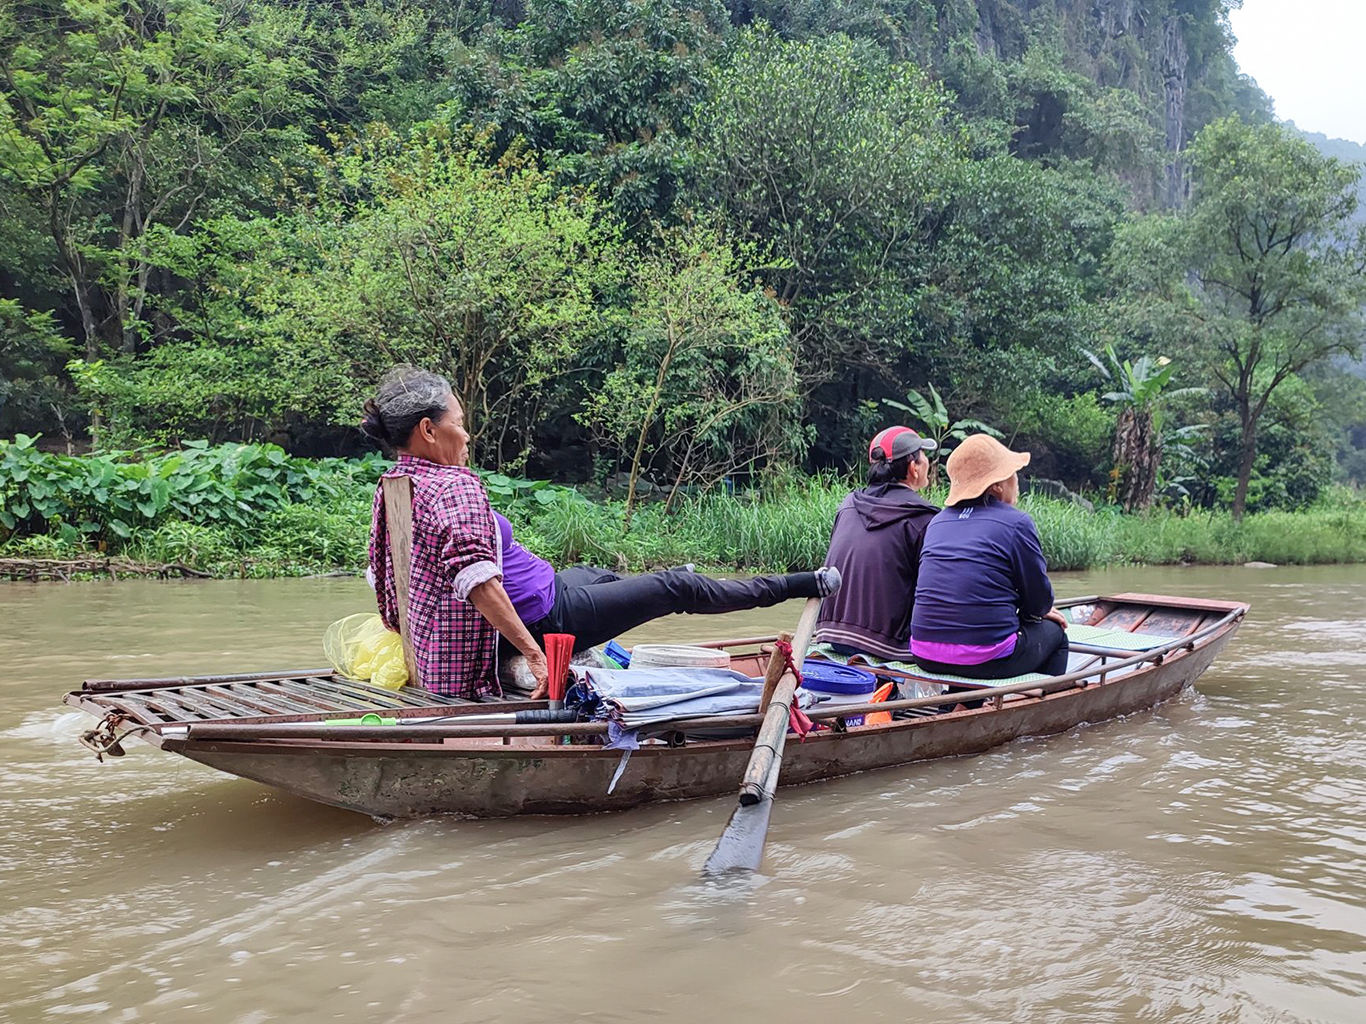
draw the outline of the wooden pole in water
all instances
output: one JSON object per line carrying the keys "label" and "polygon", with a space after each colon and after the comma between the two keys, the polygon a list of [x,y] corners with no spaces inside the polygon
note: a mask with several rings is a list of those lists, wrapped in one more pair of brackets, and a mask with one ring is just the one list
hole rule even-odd
{"label": "wooden pole in water", "polygon": [[[412,545],[412,487],[410,477],[404,476],[384,476],[380,482],[384,497],[390,558],[394,575],[397,606],[404,659],[410,685],[421,686],[408,624],[408,608]],[[377,585],[383,586],[382,581],[377,581]]]}

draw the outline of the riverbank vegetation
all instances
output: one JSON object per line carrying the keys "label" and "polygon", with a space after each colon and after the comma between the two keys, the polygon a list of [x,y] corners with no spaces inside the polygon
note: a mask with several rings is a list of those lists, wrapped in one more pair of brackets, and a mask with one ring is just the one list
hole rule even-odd
{"label": "riverbank vegetation", "polygon": [[[131,573],[131,563],[182,576],[186,570],[217,576],[270,576],[362,571],[365,560],[373,486],[386,463],[377,458],[308,460],[288,456],[276,446],[192,446],[171,455],[80,457],[41,453],[24,437],[16,443],[0,443],[0,558],[17,560],[14,575],[28,575],[34,559],[70,560],[72,574],[95,572],[90,555],[114,557]],[[587,562],[631,572],[691,562],[714,570],[737,572],[783,571],[817,566],[824,558],[834,513],[852,482],[831,476],[788,477],[752,493],[715,492],[681,497],[670,510],[662,500],[641,504],[627,523],[625,494],[607,495],[489,473],[483,478],[496,506],[513,520],[520,541],[559,566]],[[1253,560],[1290,564],[1366,561],[1366,504],[1343,490],[1303,510],[1251,513],[1239,525],[1228,511],[1163,509],[1130,516],[1113,507],[1092,510],[1073,501],[1028,494],[1023,502],[1038,524],[1046,555],[1054,569],[1083,569],[1112,564],[1238,564]],[[943,487],[928,496],[943,501]]]}
{"label": "riverbank vegetation", "polygon": [[[501,480],[542,477],[624,503],[586,509],[566,492],[525,484],[526,529],[562,561],[592,549],[635,565],[698,560],[755,568],[807,559],[817,531],[802,517],[832,501],[831,479],[858,472],[869,436],[896,419],[951,439],[954,423],[986,424],[1035,457],[1030,472],[1100,502],[1170,521],[1169,558],[1191,549],[1234,561],[1252,547],[1217,524],[1266,513],[1320,507],[1337,486],[1366,483],[1366,377],[1361,362],[1366,230],[1353,151],[1275,123],[1268,98],[1233,63],[1227,1],[891,0],[833,4],[716,0],[304,0],[22,0],[0,8],[0,405],[0,436],[41,435],[45,448],[95,454],[3,507],[7,544],[146,548],[224,570],[233,560],[290,571],[355,563],[353,493],[377,468],[355,428],[362,398],[396,360],[446,372],[467,411],[476,463]],[[1084,522],[1059,506],[1055,536],[1078,564],[1129,557],[1145,531],[1105,513]],[[51,527],[31,520],[56,500],[71,502]],[[201,470],[224,484],[189,484]],[[696,550],[663,548],[684,535]]]}

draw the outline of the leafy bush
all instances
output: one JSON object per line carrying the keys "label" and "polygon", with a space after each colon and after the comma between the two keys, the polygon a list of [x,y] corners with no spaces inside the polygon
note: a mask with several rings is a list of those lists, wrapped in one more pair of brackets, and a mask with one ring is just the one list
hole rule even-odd
{"label": "leafy bush", "polygon": [[385,464],[376,454],[357,460],[291,458],[275,445],[225,445],[210,449],[206,442],[188,442],[182,451],[142,458],[127,452],[77,457],[46,453],[36,449],[34,438],[21,434],[12,442],[0,441],[0,527],[9,535],[55,532],[70,541],[82,536],[93,542],[127,540],[138,529],[174,520],[247,529],[264,513],[293,503],[332,502],[356,491],[373,488]]}
{"label": "leafy bush", "polygon": [[1060,479],[1072,487],[1089,485],[1098,487],[1103,484],[1103,468],[1109,461],[1115,425],[1114,412],[1102,407],[1095,393],[1086,392],[1070,397],[1035,390],[1024,396],[1012,410],[1008,425],[1015,436],[1011,446],[1033,453],[1030,472],[1035,475]]}

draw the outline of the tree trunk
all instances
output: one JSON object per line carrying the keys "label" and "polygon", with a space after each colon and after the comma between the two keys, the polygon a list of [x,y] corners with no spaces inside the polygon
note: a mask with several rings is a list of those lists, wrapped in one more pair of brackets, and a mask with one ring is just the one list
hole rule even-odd
{"label": "tree trunk", "polygon": [[120,230],[118,254],[118,272],[113,315],[114,319],[113,330],[118,339],[121,350],[127,354],[134,354],[136,347],[136,336],[129,323],[129,313],[133,302],[131,282],[135,272],[130,267],[130,255],[133,241],[138,233],[137,205],[140,201],[144,175],[144,163],[136,157],[127,192]]}
{"label": "tree trunk", "polygon": [[1150,411],[1127,407],[1120,412],[1117,422],[1114,455],[1115,466],[1118,472],[1118,498],[1126,512],[1149,508],[1152,502],[1160,459],[1160,447],[1155,432],[1154,418]]}
{"label": "tree trunk", "polygon": [[633,515],[636,493],[647,436],[662,395],[665,381],[672,359],[676,351],[678,340],[672,324],[667,327],[668,348],[658,371],[652,396],[641,425],[633,458],[630,472],[627,497],[623,520],[623,532],[628,531]]}
{"label": "tree trunk", "polygon": [[657,385],[641,426],[630,470],[628,490],[623,520],[623,531],[629,531],[631,521],[633,514],[644,449],[650,426],[653,421],[654,413],[659,401],[662,388],[662,380],[665,371],[662,367],[660,374],[660,381]]}
{"label": "tree trunk", "polygon": [[1244,516],[1248,490],[1257,452],[1256,424],[1244,421],[1240,449],[1241,454],[1232,512],[1235,522],[1241,522]]}

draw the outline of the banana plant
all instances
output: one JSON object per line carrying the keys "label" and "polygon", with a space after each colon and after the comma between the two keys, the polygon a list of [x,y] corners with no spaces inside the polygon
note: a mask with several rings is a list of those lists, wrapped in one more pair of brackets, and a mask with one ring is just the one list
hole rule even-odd
{"label": "banana plant", "polygon": [[1136,361],[1121,360],[1112,345],[1106,345],[1100,355],[1087,351],[1087,358],[1116,389],[1103,395],[1103,400],[1119,406],[1113,454],[1114,468],[1111,478],[1111,498],[1120,502],[1126,512],[1150,507],[1155,492],[1163,446],[1162,427],[1162,406],[1173,399],[1206,393],[1208,389],[1201,387],[1169,388],[1177,366],[1169,358],[1144,355]]}

